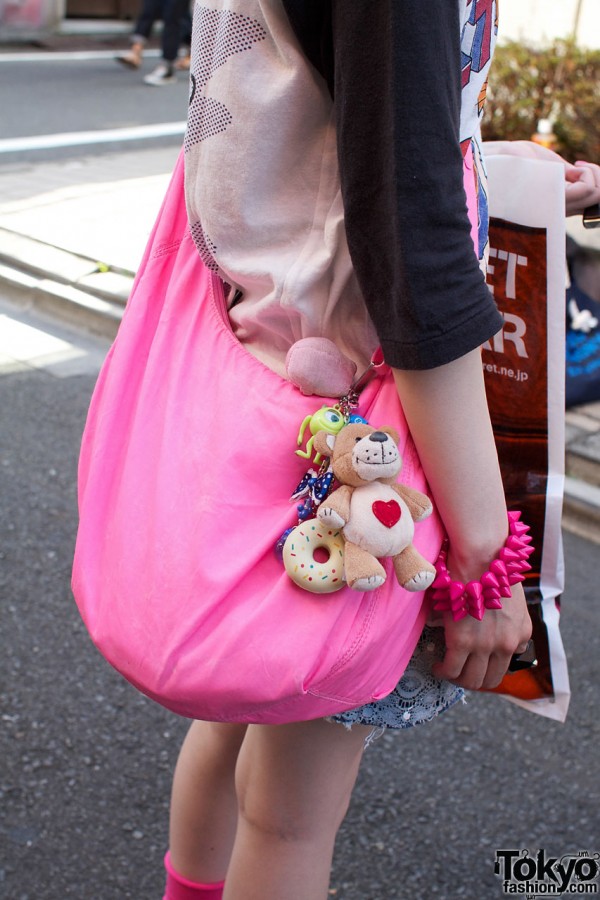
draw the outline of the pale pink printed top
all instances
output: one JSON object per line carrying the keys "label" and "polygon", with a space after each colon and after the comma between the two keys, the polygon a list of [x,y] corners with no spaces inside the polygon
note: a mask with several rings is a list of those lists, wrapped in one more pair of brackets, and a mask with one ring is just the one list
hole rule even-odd
{"label": "pale pink printed top", "polygon": [[298,338],[328,336],[363,369],[376,345],[381,344],[387,362],[400,368],[431,368],[457,358],[490,338],[502,324],[474,253],[463,185],[463,158],[472,146],[479,191],[479,254],[487,241],[487,212],[479,146],[479,123],[497,28],[496,0],[431,0],[427,4],[394,0],[321,0],[196,0],[194,11],[190,106],[185,144],[186,198],[191,231],[203,261],[231,286],[229,297],[231,326],[248,350],[283,375],[286,351]]}

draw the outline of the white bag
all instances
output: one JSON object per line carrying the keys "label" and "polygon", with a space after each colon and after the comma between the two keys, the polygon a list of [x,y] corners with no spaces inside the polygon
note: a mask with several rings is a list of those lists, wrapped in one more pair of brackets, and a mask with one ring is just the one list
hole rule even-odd
{"label": "white bag", "polygon": [[530,526],[536,552],[530,559],[533,568],[524,585],[532,620],[537,667],[506,676],[497,690],[519,705],[562,722],[566,717],[570,695],[567,665],[559,629],[559,597],[564,585],[561,522],[564,478],[565,416],[564,371],[565,347],[565,205],[564,169],[562,164],[510,156],[486,156],[489,179],[490,234],[488,282],[506,322],[504,329],[484,346],[483,359],[488,394],[509,508],[523,510],[523,518]]}

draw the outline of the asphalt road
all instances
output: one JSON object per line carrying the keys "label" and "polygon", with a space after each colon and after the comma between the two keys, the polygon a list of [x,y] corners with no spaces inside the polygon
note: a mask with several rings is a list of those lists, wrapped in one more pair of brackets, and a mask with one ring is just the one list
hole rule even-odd
{"label": "asphalt road", "polygon": [[[186,723],[140,696],[102,661],[83,629],[68,588],[76,520],[76,462],[79,442],[97,363],[106,348],[39,319],[27,323],[42,335],[51,333],[81,350],[67,365],[42,349],[21,366],[0,355],[0,717],[0,897],[4,900],[154,900],[161,897],[170,776]],[[503,897],[501,880],[493,873],[496,849],[543,849],[554,855],[600,850],[600,791],[598,779],[600,612],[597,601],[597,546],[566,534],[567,586],[564,597],[563,633],[570,661],[573,697],[566,725],[534,716],[496,697],[476,696],[433,723],[396,736],[386,736],[367,751],[353,803],[339,837],[330,894],[339,900],[419,900],[429,898],[480,900]],[[0,314],[12,316],[10,308],[0,306]]]}
{"label": "asphalt road", "polygon": [[[184,121],[187,113],[188,77],[186,72],[179,72],[177,83],[158,88],[146,86],[141,78],[159,62],[156,55],[145,57],[141,70],[132,71],[113,61],[116,53],[128,45],[124,38],[112,48],[99,51],[92,45],[86,58],[84,47],[75,54],[22,51],[18,52],[0,52],[0,108],[3,112],[0,130],[0,166],[26,160],[44,161],[78,155],[81,151],[76,143],[70,148],[34,150],[20,149],[17,153],[7,152],[3,144],[10,139],[144,126]],[[128,142],[121,145],[135,152],[136,146],[150,146],[171,141],[181,144],[181,134],[174,138],[155,137],[148,140]],[[120,144],[114,142],[109,146],[98,143],[93,152],[100,153],[121,148]],[[98,52],[106,54],[98,58]]]}

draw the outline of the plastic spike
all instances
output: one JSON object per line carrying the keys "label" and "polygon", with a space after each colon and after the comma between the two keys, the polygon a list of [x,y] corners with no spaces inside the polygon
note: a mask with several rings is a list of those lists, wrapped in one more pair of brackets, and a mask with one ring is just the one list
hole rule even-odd
{"label": "plastic spike", "polygon": [[512,529],[514,536],[520,536],[526,534],[530,530],[529,526],[521,522],[515,522]]}
{"label": "plastic spike", "polygon": [[503,562],[507,563],[511,561],[516,561],[520,559],[520,553],[510,549],[510,548],[506,546],[501,549],[499,553],[499,557]]}
{"label": "plastic spike", "polygon": [[461,594],[461,597],[455,600],[450,602],[450,608],[453,613],[462,609],[466,607],[464,599]]}
{"label": "plastic spike", "polygon": [[519,560],[519,564],[521,567],[526,564],[528,564],[529,557],[531,556],[531,553],[522,553]]}
{"label": "plastic spike", "polygon": [[485,601],[485,605],[487,609],[502,609],[502,601],[498,598],[493,598]]}
{"label": "plastic spike", "polygon": [[519,557],[524,558],[529,555],[534,549],[525,544],[521,544],[516,552],[518,553]]}
{"label": "plastic spike", "polygon": [[438,574],[435,579],[430,588],[437,589],[445,589],[449,587],[452,582],[451,578],[448,572],[443,570],[438,572]]}
{"label": "plastic spike", "polygon": [[465,592],[476,601],[480,600],[482,596],[483,592],[483,588],[480,582],[476,581],[470,581],[465,587]]}
{"label": "plastic spike", "polygon": [[480,581],[482,586],[483,586],[484,590],[489,587],[496,588],[496,590],[499,586],[499,583],[495,575],[491,572],[487,570],[481,577]]}
{"label": "plastic spike", "polygon": [[522,582],[526,579],[523,575],[517,573],[513,573],[509,578],[509,583],[512,585]]}
{"label": "plastic spike", "polygon": [[450,605],[446,602],[441,601],[433,605],[433,610],[440,612],[445,612],[450,611]]}
{"label": "plastic spike", "polygon": [[490,571],[500,580],[507,577],[507,571],[505,563],[500,559],[495,559],[490,566]]}
{"label": "plastic spike", "polygon": [[447,567],[447,542],[442,546],[438,559],[435,564],[436,576],[431,587],[430,595],[433,609],[440,612],[450,612],[456,622],[470,615],[480,621],[483,617],[486,609],[502,609],[502,601],[510,598],[511,594],[510,586],[525,581],[524,573],[532,568],[528,561],[529,556],[534,552],[528,526],[520,520],[521,512],[511,510],[508,514],[508,536],[496,559],[491,562],[489,570],[484,573],[479,581],[472,581],[465,585],[452,579]]}
{"label": "plastic spike", "polygon": [[457,581],[455,582],[451,582],[448,591],[451,601],[455,601],[463,595],[465,591],[465,585],[462,583]]}
{"label": "plastic spike", "polygon": [[510,588],[510,583],[508,577],[501,579],[499,591],[500,589],[500,595],[504,597],[510,597],[511,593]]}
{"label": "plastic spike", "polygon": [[483,617],[484,612],[483,595],[483,589],[479,581],[470,581],[465,587],[465,594],[467,602],[467,608],[470,615],[479,620]]}

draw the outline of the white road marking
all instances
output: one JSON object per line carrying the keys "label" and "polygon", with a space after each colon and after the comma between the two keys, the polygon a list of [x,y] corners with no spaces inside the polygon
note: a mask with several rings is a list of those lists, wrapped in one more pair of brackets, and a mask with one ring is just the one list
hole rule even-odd
{"label": "white road marking", "polygon": [[[38,52],[26,52],[0,53],[0,64],[5,63],[58,62],[81,61],[87,61],[107,59],[114,59],[122,50],[104,50],[98,51]],[[160,57],[161,51],[157,49],[144,50],[144,57],[151,58]]]}
{"label": "white road marking", "polygon": [[0,153],[24,152],[34,150],[42,150],[63,147],[142,140],[160,137],[184,135],[186,123],[181,121],[111,129],[38,135],[0,140]]}

